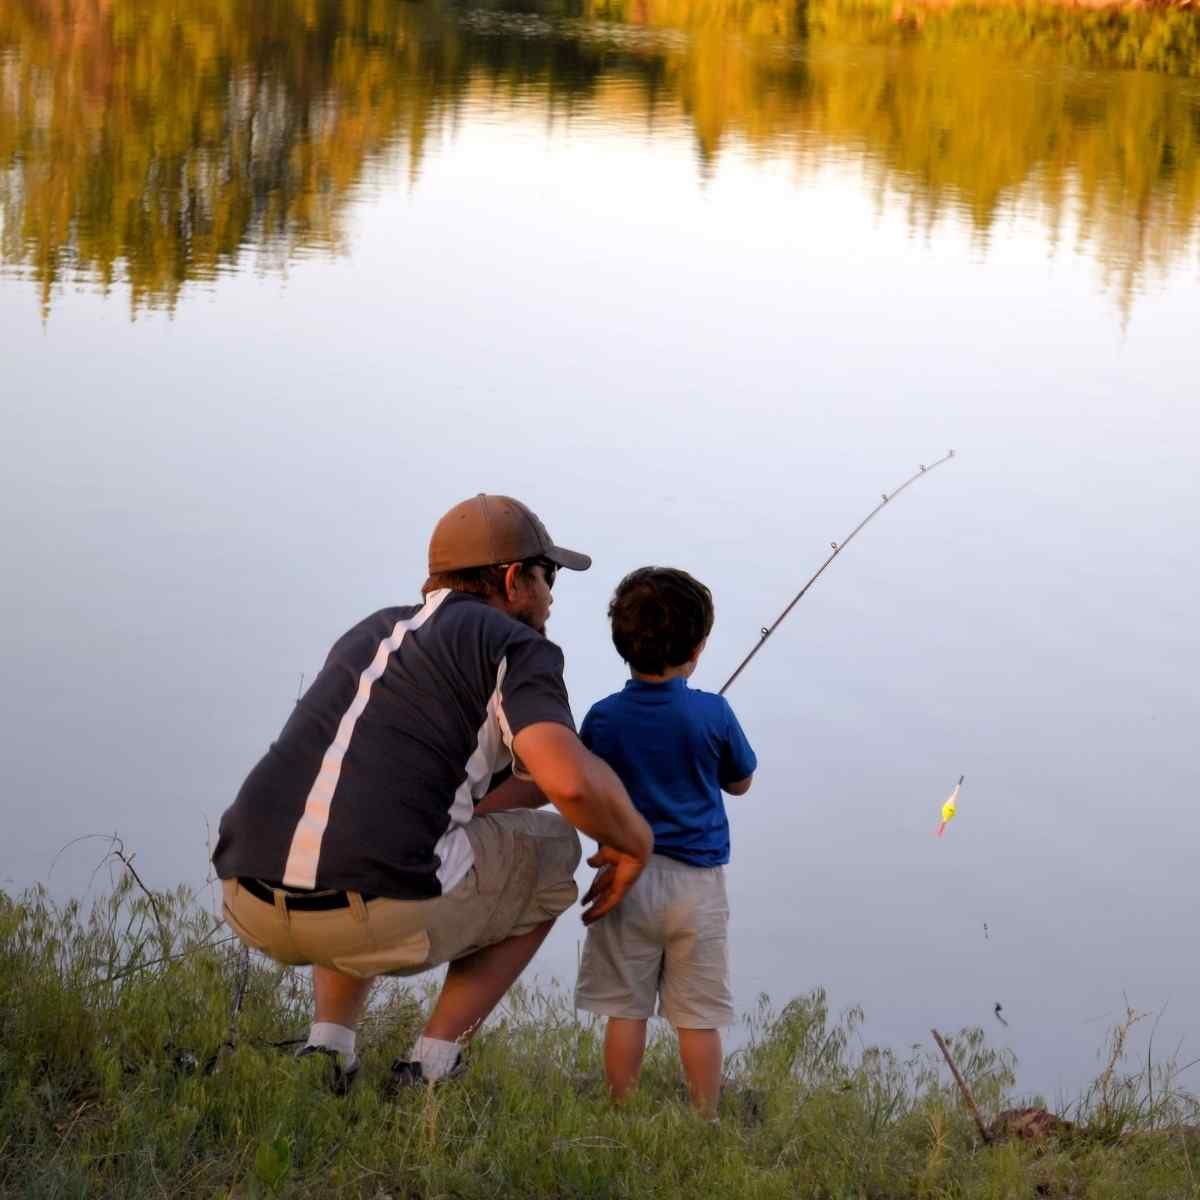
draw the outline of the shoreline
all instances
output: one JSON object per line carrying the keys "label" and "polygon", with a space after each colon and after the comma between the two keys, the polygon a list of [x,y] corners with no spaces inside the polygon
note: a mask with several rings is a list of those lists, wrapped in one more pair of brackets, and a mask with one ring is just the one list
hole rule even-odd
{"label": "shoreline", "polygon": [[746,1047],[727,1056],[719,1122],[698,1119],[687,1104],[671,1032],[655,1032],[638,1095],[616,1109],[603,1086],[602,1023],[578,1019],[565,995],[516,986],[468,1049],[468,1072],[452,1085],[387,1096],[388,1062],[402,1054],[424,1022],[427,988],[382,980],[359,1030],[360,1078],[347,1098],[331,1094],[320,1057],[298,1060],[290,1052],[312,1019],[309,976],[244,951],[186,890],[151,892],[127,870],[88,913],[75,901],[58,907],[43,888],[0,897],[0,1196],[117,1195],[130,1198],[267,1196],[481,1200],[722,1196],[734,1200],[864,1197],[927,1200],[932,1196],[1037,1195],[1067,1200],[1133,1196],[1159,1200],[1193,1194],[1200,1147],[1200,1100],[1179,1088],[1175,1063],[1125,1065],[1126,1035],[1136,1013],[1112,1031],[1097,1081],[1058,1116],[1015,1091],[1015,1061],[973,1027],[945,1036],[954,1077],[931,1045],[906,1057],[860,1042],[856,1012],[833,1016],[819,988],[763,1015]]}

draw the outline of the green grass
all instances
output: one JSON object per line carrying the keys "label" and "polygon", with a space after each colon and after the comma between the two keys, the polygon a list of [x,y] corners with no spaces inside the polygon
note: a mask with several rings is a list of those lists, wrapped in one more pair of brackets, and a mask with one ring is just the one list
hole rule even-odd
{"label": "green grass", "polygon": [[[359,1038],[365,1065],[352,1095],[341,1101],[323,1091],[323,1062],[297,1061],[271,1044],[303,1034],[309,1018],[308,976],[250,957],[184,892],[146,897],[129,875],[88,913],[74,903],[58,909],[40,888],[15,899],[0,892],[0,1195],[7,1197],[365,1197],[381,1200],[655,1197],[853,1200],[1072,1198],[1200,1199],[1200,1142],[1182,1128],[1197,1121],[1197,1103],[1177,1089],[1170,1064],[1123,1075],[1120,1042],[1105,1072],[1069,1115],[1089,1131],[1045,1143],[982,1145],[939,1061],[922,1051],[903,1061],[885,1049],[857,1049],[858,1011],[832,1017],[820,990],[773,1011],[764,1003],[752,1018],[747,1046],[732,1057],[719,1125],[695,1118],[684,1101],[672,1039],[662,1034],[651,1043],[641,1093],[626,1109],[614,1110],[602,1094],[599,1026],[577,1019],[565,997],[517,990],[472,1047],[469,1074],[454,1085],[386,1100],[379,1090],[391,1058],[407,1050],[429,996],[394,982],[380,984]],[[988,1046],[979,1029],[952,1038],[953,1051],[987,1117],[1010,1105],[1014,1063]]]}

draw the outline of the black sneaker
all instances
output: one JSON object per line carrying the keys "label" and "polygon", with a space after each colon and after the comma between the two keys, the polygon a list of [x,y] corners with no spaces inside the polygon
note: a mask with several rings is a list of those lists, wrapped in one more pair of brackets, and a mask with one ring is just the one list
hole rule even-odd
{"label": "black sneaker", "polygon": [[461,1051],[450,1070],[438,1080],[429,1081],[425,1078],[422,1065],[419,1061],[394,1060],[391,1067],[391,1077],[386,1089],[388,1094],[393,1096],[406,1088],[433,1086],[449,1082],[461,1076],[466,1071],[466,1065]]}
{"label": "black sneaker", "polygon": [[298,1059],[317,1054],[325,1056],[330,1062],[329,1087],[335,1096],[345,1096],[349,1092],[360,1069],[360,1060],[356,1057],[349,1067],[344,1067],[341,1060],[342,1056],[332,1048],[313,1045],[305,1045],[294,1055]]}

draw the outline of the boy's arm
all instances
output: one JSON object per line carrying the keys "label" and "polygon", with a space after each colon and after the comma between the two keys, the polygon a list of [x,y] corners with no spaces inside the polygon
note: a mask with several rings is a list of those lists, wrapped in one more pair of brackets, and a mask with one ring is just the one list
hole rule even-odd
{"label": "boy's arm", "polygon": [[727,700],[725,704],[726,728],[720,766],[720,782],[722,790],[731,795],[738,796],[744,795],[750,790],[757,767],[757,758]]}

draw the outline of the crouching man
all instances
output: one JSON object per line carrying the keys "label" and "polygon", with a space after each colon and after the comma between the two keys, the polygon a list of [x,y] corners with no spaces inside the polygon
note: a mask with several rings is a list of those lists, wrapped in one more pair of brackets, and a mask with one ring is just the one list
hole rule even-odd
{"label": "crouching man", "polygon": [[[222,818],[213,862],[223,885],[225,918],[244,943],[285,964],[314,966],[315,1021],[303,1053],[329,1056],[335,1090],[346,1091],[358,1068],[354,1032],[375,975],[413,975],[449,962],[444,987],[410,1057],[391,1066],[394,1085],[439,1081],[461,1069],[461,1048],[526,967],[557,917],[575,901],[580,829],[604,846],[590,862],[601,868],[585,901],[584,923],[598,919],[620,902],[652,854],[653,836],[612,769],[585,749],[576,735],[562,674],[563,653],[544,636],[557,569],[587,570],[590,558],[555,545],[540,520],[518,500],[482,494],[451,509],[433,530],[423,605],[385,609],[361,621],[334,644],[323,668]],[[537,811],[548,799],[558,812]]]}

